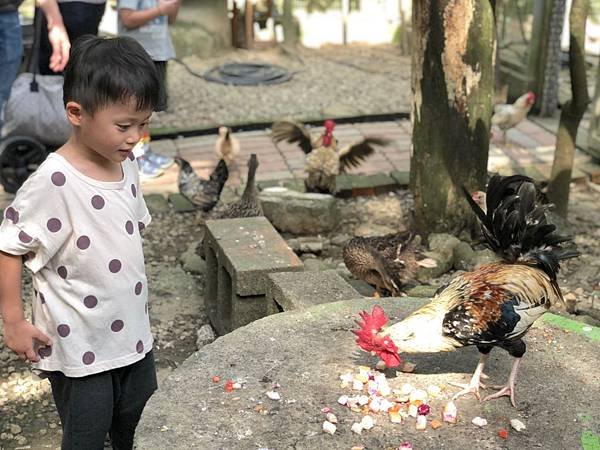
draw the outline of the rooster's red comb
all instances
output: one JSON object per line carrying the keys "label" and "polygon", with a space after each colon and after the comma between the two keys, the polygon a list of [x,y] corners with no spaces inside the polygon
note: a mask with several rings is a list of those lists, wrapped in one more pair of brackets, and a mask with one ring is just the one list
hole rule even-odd
{"label": "rooster's red comb", "polygon": [[379,305],[375,305],[370,315],[367,311],[361,311],[359,314],[362,320],[357,320],[356,323],[360,328],[357,330],[353,330],[353,333],[357,336],[356,343],[362,348],[367,351],[371,351],[373,346],[373,336],[377,334],[387,322],[388,320],[383,309]]}
{"label": "rooster's red comb", "polygon": [[324,121],[324,126],[327,131],[331,132],[335,128],[336,124],[334,120],[329,119]]}

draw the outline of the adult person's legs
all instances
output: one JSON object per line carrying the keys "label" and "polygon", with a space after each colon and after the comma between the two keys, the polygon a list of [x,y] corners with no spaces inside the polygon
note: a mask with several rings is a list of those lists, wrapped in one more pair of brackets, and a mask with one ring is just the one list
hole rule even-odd
{"label": "adult person's legs", "polygon": [[22,57],[22,36],[21,27],[17,11],[0,12],[0,111],[0,131],[2,127],[4,120],[3,112],[5,103],[9,98],[11,87],[17,75]]}

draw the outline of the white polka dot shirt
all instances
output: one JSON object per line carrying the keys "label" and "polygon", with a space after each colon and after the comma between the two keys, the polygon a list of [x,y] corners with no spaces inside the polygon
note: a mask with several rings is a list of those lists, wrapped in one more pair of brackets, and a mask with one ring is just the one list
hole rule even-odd
{"label": "white polka dot shirt", "polygon": [[61,156],[53,152],[23,185],[12,204],[6,208],[0,230],[0,250],[13,255],[23,255],[26,265],[34,274],[33,324],[52,339],[52,346],[37,348],[41,360],[32,366],[42,371],[60,371],[70,377],[80,377],[128,365],[140,360],[152,347],[153,341],[149,323],[147,301],[147,284],[140,232],[150,221],[150,216],[139,187],[137,163],[127,158],[122,164],[124,178],[117,182],[103,182],[88,177],[76,169]]}

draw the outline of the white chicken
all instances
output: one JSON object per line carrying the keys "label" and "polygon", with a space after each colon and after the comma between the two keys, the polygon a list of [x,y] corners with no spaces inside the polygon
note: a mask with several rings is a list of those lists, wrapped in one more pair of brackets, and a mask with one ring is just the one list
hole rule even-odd
{"label": "white chicken", "polygon": [[530,91],[520,97],[512,104],[499,104],[494,106],[494,113],[491,119],[491,124],[499,127],[503,133],[503,141],[505,145],[507,140],[506,134],[509,129],[515,126],[524,119],[535,103],[535,94]]}
{"label": "white chicken", "polygon": [[215,152],[218,158],[225,160],[228,166],[234,161],[240,149],[240,145],[238,140],[231,135],[231,129],[227,127],[221,126],[218,131],[219,136],[215,144]]}

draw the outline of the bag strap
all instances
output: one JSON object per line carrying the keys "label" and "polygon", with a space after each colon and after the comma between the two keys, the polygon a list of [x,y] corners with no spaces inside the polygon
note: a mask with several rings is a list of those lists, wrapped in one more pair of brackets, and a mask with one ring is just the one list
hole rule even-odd
{"label": "bag strap", "polygon": [[33,74],[32,80],[30,84],[30,92],[38,92],[39,88],[35,76],[39,74],[39,56],[43,19],[42,10],[36,6],[34,16],[34,39],[29,63],[28,72]]}

